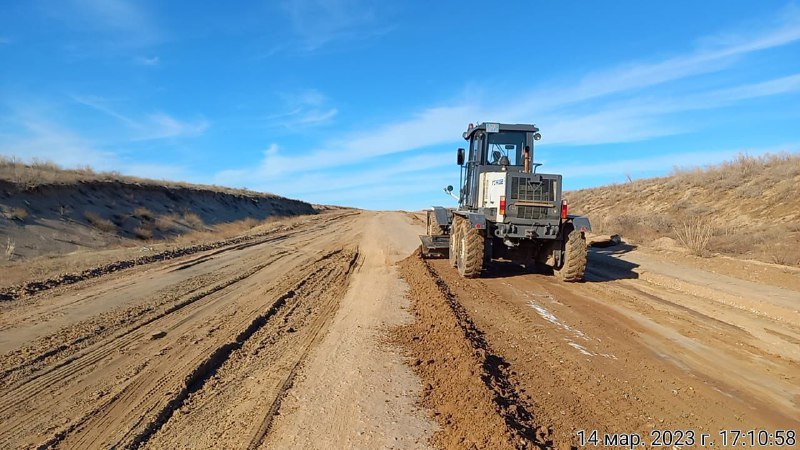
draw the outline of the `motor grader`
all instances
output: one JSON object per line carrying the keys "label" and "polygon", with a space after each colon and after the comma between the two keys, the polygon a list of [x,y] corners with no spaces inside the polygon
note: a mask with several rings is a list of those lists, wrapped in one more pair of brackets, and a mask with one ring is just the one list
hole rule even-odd
{"label": "motor grader", "polygon": [[476,126],[469,125],[463,137],[468,143],[467,149],[457,148],[457,163],[460,167],[460,195],[454,196],[452,185],[444,190],[458,200],[458,208],[434,207],[427,212],[427,234],[421,236],[423,256],[446,256],[462,276],[468,278],[480,277],[488,262],[495,260],[507,260],[527,265],[548,265],[556,276],[565,281],[578,281],[583,278],[587,260],[587,247],[585,233],[592,230],[588,218],[569,214],[567,202],[562,197],[562,175],[536,173],[540,164],[533,162],[534,143],[542,138],[537,125],[519,124],[482,123]]}

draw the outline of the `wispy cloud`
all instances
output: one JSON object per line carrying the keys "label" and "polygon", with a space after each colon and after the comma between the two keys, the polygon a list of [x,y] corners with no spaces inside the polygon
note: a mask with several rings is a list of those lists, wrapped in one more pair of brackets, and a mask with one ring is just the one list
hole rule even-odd
{"label": "wispy cloud", "polygon": [[147,57],[141,56],[134,58],[134,63],[138,65],[147,66],[155,66],[159,65],[160,61],[158,56]]}
{"label": "wispy cloud", "polygon": [[[349,192],[357,188],[372,188],[386,183],[391,180],[406,179],[408,176],[428,172],[446,174],[446,171],[438,170],[446,167],[450,168],[454,163],[452,152],[440,153],[431,155],[419,155],[395,159],[385,163],[372,164],[368,167],[359,167],[351,170],[329,171],[324,165],[317,169],[315,165],[307,166],[305,171],[298,171],[280,182],[282,190],[304,198],[317,198],[322,194],[331,194],[344,191]],[[274,177],[274,173],[267,167],[262,167],[255,173],[250,170],[231,170],[220,172],[215,178],[215,183],[228,184],[246,183],[250,186],[259,189],[270,190],[275,188],[264,181]],[[265,152],[266,156],[278,154],[279,146],[273,143]],[[295,161],[296,164],[305,162]]]}
{"label": "wispy cloud", "polygon": [[0,134],[0,153],[29,159],[35,157],[55,161],[63,165],[73,167],[88,165],[104,170],[111,170],[115,168],[116,158],[112,153],[99,148],[95,142],[32,111],[25,111],[12,118],[14,133]]}
{"label": "wispy cloud", "polygon": [[[92,39],[74,41],[67,46],[73,54],[91,53],[102,49],[115,48],[135,48],[153,45],[163,39],[163,34],[155,18],[142,2],[127,0],[68,0],[61,2],[49,2],[43,6],[44,11],[51,17],[79,32],[92,31]],[[96,33],[103,33],[103,39],[97,39]]]}
{"label": "wispy cloud", "polygon": [[733,159],[739,154],[743,153],[756,156],[768,153],[793,152],[800,152],[800,143],[788,143],[783,145],[764,147],[744,147],[724,150],[682,151],[637,158],[625,159],[609,162],[586,164],[555,165],[548,167],[549,171],[563,174],[565,178],[574,184],[582,178],[593,178],[599,174],[622,181],[626,175],[640,176],[655,172],[662,172],[674,168],[691,168],[712,165]]}
{"label": "wispy cloud", "polygon": [[183,137],[193,137],[201,135],[209,128],[209,123],[206,119],[201,119],[190,121],[180,120],[164,113],[158,112],[147,116],[145,121],[139,123],[139,129],[142,130],[142,134],[134,138],[134,140],[148,140]]}
{"label": "wispy cloud", "polygon": [[576,82],[567,84],[550,82],[541,88],[528,91],[521,101],[515,102],[515,108],[521,116],[533,111],[546,111],[564,107],[576,103],[604,97],[614,94],[630,93],[669,82],[727,69],[748,54],[794,43],[800,40],[800,12],[791,9],[775,18],[768,24],[759,29],[750,29],[736,33],[726,33],[704,38],[700,47],[687,53],[656,61],[642,61],[630,62],[589,73]]}
{"label": "wispy cloud", "polygon": [[[382,2],[371,0],[289,0],[282,3],[282,7],[289,19],[293,31],[300,41],[300,48],[309,52],[336,41],[347,41],[375,37],[387,33],[392,28],[383,23],[382,16],[386,5]],[[273,51],[279,51],[285,48],[285,42],[280,49],[276,47]]]}
{"label": "wispy cloud", "polygon": [[[592,72],[571,83],[564,81],[546,83],[545,87],[521,88],[506,96],[496,92],[490,101],[475,100],[454,102],[424,108],[404,119],[385,123],[368,130],[351,130],[326,139],[314,150],[300,153],[275,145],[265,151],[261,163],[257,167],[220,173],[218,180],[236,179],[271,190],[280,185],[288,195],[307,194],[318,195],[313,187],[309,193],[308,180],[323,180],[326,191],[371,189],[385,184],[385,177],[373,177],[367,167],[378,158],[449,143],[460,144],[458,138],[466,123],[482,119],[506,122],[529,122],[531,117],[540,117],[546,146],[567,145],[587,145],[638,141],[697,130],[698,124],[665,120],[676,113],[718,108],[755,98],[800,92],[800,73],[769,80],[734,86],[718,86],[699,91],[676,91],[674,84],[665,90],[662,85],[718,71],[734,70],[749,54],[795,43],[800,40],[800,16],[792,9],[767,26],[705,39],[695,48],[685,53],[654,61],[635,61]],[[428,176],[425,166],[391,174],[387,178],[409,179]],[[352,169],[354,177],[325,175],[325,170],[346,173]],[[655,165],[664,164],[664,160],[650,160],[647,164]],[[365,179],[364,183],[353,182],[356,175]],[[296,184],[292,180],[306,180]]]}
{"label": "wispy cloud", "polygon": [[176,179],[189,180],[192,176],[182,165],[141,162],[136,158],[131,159],[109,148],[116,146],[89,137],[54,120],[38,108],[20,108],[3,117],[0,121],[0,130],[0,154],[18,157],[28,161],[35,158],[54,162],[64,167],[70,168],[90,166],[94,169],[104,171],[119,171],[124,174],[159,179]]}
{"label": "wispy cloud", "polygon": [[115,119],[122,123],[132,132],[130,140],[137,141],[185,137],[195,137],[201,135],[209,128],[210,124],[206,119],[182,120],[162,112],[155,112],[140,118],[135,118],[121,113],[111,106],[108,100],[95,96],[82,96],[72,95],[73,99],[80,104],[86,106]]}
{"label": "wispy cloud", "polygon": [[289,93],[283,93],[281,96],[284,100],[286,111],[270,115],[265,118],[269,127],[281,127],[292,129],[322,124],[329,122],[338,114],[338,109],[332,106],[330,100],[327,96],[315,89],[308,89],[297,92]]}

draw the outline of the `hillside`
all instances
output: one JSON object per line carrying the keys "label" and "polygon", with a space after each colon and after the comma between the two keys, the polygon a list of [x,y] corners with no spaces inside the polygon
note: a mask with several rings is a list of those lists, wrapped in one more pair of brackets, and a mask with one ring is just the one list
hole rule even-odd
{"label": "hillside", "polygon": [[575,212],[588,215],[596,232],[618,234],[628,241],[640,245],[662,247],[687,251],[703,256],[713,253],[786,265],[800,266],[800,155],[781,153],[758,157],[739,155],[735,160],[706,168],[676,169],[667,177],[633,180],[627,183],[573,191],[564,194]]}
{"label": "hillside", "polygon": [[17,160],[0,158],[0,241],[5,260],[22,259],[43,255],[56,255],[84,249],[100,249],[115,245],[127,245],[175,237],[190,232],[206,231],[233,222],[248,221],[252,223],[271,217],[280,217],[316,213],[315,207],[305,202],[246,190],[154,180],[122,176],[116,173],[97,173],[90,169],[66,170],[48,162],[21,163]]}

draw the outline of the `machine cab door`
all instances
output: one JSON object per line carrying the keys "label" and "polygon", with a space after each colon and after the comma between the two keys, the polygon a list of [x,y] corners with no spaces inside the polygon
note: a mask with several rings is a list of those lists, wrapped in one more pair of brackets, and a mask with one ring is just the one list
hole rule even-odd
{"label": "machine cab door", "polygon": [[485,133],[481,131],[476,131],[471,138],[470,143],[469,156],[466,165],[466,170],[465,185],[464,189],[465,195],[463,196],[464,206],[471,208],[476,208],[478,203],[478,166],[484,163]]}

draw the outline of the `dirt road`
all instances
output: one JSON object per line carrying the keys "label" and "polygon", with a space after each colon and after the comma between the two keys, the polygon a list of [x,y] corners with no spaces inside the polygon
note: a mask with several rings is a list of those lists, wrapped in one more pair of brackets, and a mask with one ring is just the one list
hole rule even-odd
{"label": "dirt road", "polygon": [[[431,360],[416,372],[434,386],[424,404],[446,411],[457,406],[465,387],[446,356],[458,353],[463,343],[440,337],[426,346],[427,328],[447,317],[465,331],[457,333],[473,348],[485,387],[493,391],[495,405],[504,414],[507,437],[531,440],[543,448],[580,446],[575,434],[580,430],[597,430],[601,433],[635,433],[652,440],[654,430],[692,430],[697,438],[704,432],[720,447],[720,430],[800,430],[800,291],[759,284],[692,266],[685,258],[681,265],[666,256],[640,251],[623,245],[607,249],[592,249],[586,283],[561,284],[551,276],[529,272],[510,264],[494,263],[481,280],[462,280],[446,260],[422,260],[415,256],[403,262],[403,273],[412,286],[417,324],[400,339],[412,348],[412,357]],[[799,272],[778,269],[779,277],[796,282]],[[476,429],[460,430],[453,426],[444,433],[467,435]]]}
{"label": "dirt road", "polygon": [[592,251],[587,282],[568,285],[510,265],[493,264],[483,280],[462,280],[444,259],[423,261],[413,253],[424,225],[407,213],[337,211],[306,218],[248,241],[111,273],[0,304],[0,448],[125,448],[420,448],[429,445],[452,448],[575,447],[577,429],[648,434],[651,429],[691,429],[717,436],[719,429],[800,429],[800,274],[791,271],[753,281],[735,267],[710,272],[699,264],[624,246]]}

